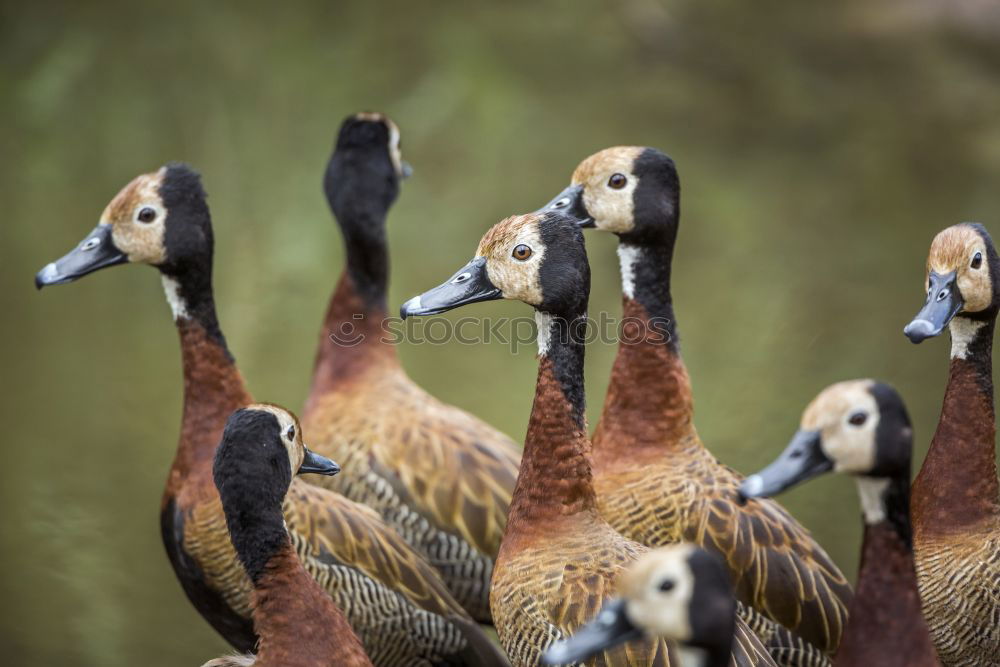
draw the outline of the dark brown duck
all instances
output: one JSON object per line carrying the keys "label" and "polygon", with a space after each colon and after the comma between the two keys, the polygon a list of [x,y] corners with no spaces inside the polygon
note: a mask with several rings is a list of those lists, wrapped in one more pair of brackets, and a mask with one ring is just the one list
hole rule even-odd
{"label": "dark brown duck", "polygon": [[832,385],[819,394],[803,413],[800,429],[780,457],[761,472],[747,477],[740,489],[743,498],[768,497],[829,471],[855,475],[863,511],[864,533],[860,568],[845,633],[833,663],[838,667],[932,667],[940,664],[921,610],[914,559],[910,513],[910,479],[912,448],[912,426],[903,401],[893,387],[870,380],[855,380]]}
{"label": "dark brown duck", "polygon": [[601,513],[615,529],[632,540],[654,547],[688,540],[724,557],[748,620],[769,644],[794,635],[793,645],[773,644],[774,654],[785,664],[823,663],[839,644],[852,591],[845,577],[807,530],[773,500],[759,500],[740,506],[736,497],[743,476],[717,460],[702,442],[694,426],[691,382],[681,355],[671,291],[671,268],[680,215],[680,183],[673,160],[654,148],[621,146],[605,149],[583,160],[574,172],[571,185],[545,208],[572,211],[586,226],[617,235],[623,294],[623,321],[633,323],[623,330],[602,413],[593,438],[594,484]]}
{"label": "dark brown duck", "polygon": [[926,304],[903,332],[916,344],[949,328],[952,342],[949,375],[941,415],[925,461],[913,485],[912,498],[917,571],[924,612],[939,655],[945,665],[996,665],[1000,657],[1000,497],[995,460],[995,423],[992,366],[992,342],[1000,299],[1000,259],[990,236],[982,225],[964,222],[941,231],[933,240],[927,262]]}
{"label": "dark brown duck", "polygon": [[[173,164],[134,179],[107,205],[100,223],[75,250],[41,270],[35,278],[39,287],[72,281],[104,267],[128,262],[149,264],[159,269],[180,337],[184,378],[184,403],[180,438],[161,504],[161,531],[168,557],[190,601],[206,620],[239,651],[251,651],[256,642],[251,616],[252,583],[241,566],[229,538],[221,501],[212,479],[212,461],[228,415],[252,402],[218,324],[212,288],[213,232],[206,196],[197,173],[183,165]],[[368,655],[379,665],[433,665],[447,659],[467,664],[505,660],[449,593],[436,571],[371,509],[295,478],[285,499],[284,514],[292,542],[307,570],[333,598],[363,642]]]}
{"label": "dark brown duck", "polygon": [[[553,642],[564,639],[590,621],[613,594],[619,577],[647,548],[620,535],[600,516],[593,481],[584,407],[584,341],[590,272],[579,222],[556,212],[509,217],[496,225],[481,239],[475,258],[443,284],[410,300],[401,307],[403,316],[437,314],[465,304],[500,298],[521,300],[535,308],[538,331],[538,376],[520,471],[492,581],[491,608],[501,643],[516,666],[536,666]],[[650,666],[670,663],[665,639],[640,639],[630,645],[605,647],[581,664],[592,666]],[[737,626],[738,640],[732,650],[740,665],[773,665],[763,646],[742,621]]]}
{"label": "dark brown duck", "polygon": [[510,438],[471,415],[432,397],[409,378],[384,330],[389,264],[385,217],[399,193],[399,181],[408,171],[400,156],[398,127],[382,114],[361,113],[344,120],[324,178],[324,190],[345,241],[346,267],[334,292],[321,331],[312,384],[302,419],[311,444],[320,452],[341,462],[353,474],[323,480],[324,485],[375,509],[436,567],[456,599],[479,621],[489,622],[489,583],[504,527],[521,454]]}
{"label": "dark brown duck", "polygon": [[341,610],[334,605],[330,597],[305,570],[295,551],[285,526],[282,505],[294,475],[307,472],[334,476],[340,469],[338,464],[305,449],[297,418],[286,410],[271,404],[254,404],[233,413],[228,420],[213,464],[213,478],[221,499],[231,540],[241,563],[253,583],[252,612],[254,627],[259,640],[256,655],[226,657],[208,662],[204,667],[329,667],[336,664],[345,667],[373,667]]}

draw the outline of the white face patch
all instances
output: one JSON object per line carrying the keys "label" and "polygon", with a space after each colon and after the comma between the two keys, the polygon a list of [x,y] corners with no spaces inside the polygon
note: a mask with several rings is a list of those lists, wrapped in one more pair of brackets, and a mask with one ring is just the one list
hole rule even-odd
{"label": "white face patch", "polygon": [[159,194],[159,189],[166,171],[162,169],[157,172],[140,176],[135,179],[123,189],[107,207],[101,219],[101,224],[112,224],[112,238],[115,246],[125,254],[130,262],[157,265],[166,260],[166,250],[164,238],[167,213]]}
{"label": "white face patch", "polygon": [[[643,629],[652,636],[662,637],[679,642],[691,640],[690,608],[694,587],[694,579],[687,561],[691,548],[689,544],[650,552],[644,559],[649,558],[647,567],[643,568],[642,579],[629,587],[625,611],[628,618],[635,626]],[[669,585],[669,590],[662,589]]]}
{"label": "white face patch", "polygon": [[804,430],[819,430],[821,435],[821,446],[824,453],[834,464],[834,470],[842,473],[865,474],[874,467],[876,459],[876,431],[880,416],[874,396],[870,393],[871,381],[864,380],[838,383],[822,391],[805,411],[801,425]]}
{"label": "white face patch", "polygon": [[620,243],[617,250],[619,258],[623,294],[629,298],[634,298],[635,280],[635,267],[637,263],[641,258],[641,249],[637,246],[631,245],[624,243]]}
{"label": "white face patch", "polygon": [[976,321],[960,316],[955,316],[949,324],[949,328],[951,336],[951,358],[967,359],[968,354],[968,347],[978,331],[985,323],[981,321]]}
{"label": "white face patch", "polygon": [[[582,200],[596,227],[601,230],[616,233],[625,233],[634,229],[634,193],[638,183],[638,177],[631,173],[636,160],[642,152],[644,148],[619,146],[606,149],[592,155],[579,164],[572,177],[572,184],[583,186]],[[620,182],[622,177],[626,179],[623,187]],[[613,182],[620,187],[611,187]]]}
{"label": "white face patch", "polygon": [[865,522],[870,525],[884,521],[886,517],[886,511],[884,499],[884,494],[890,483],[890,479],[857,476],[857,484]]}
{"label": "white face patch", "polygon": [[186,302],[184,301],[179,292],[180,285],[176,280],[162,273],[161,278],[167,301],[171,308],[174,320],[188,319],[189,315]]}
{"label": "white face patch", "polygon": [[[503,298],[522,301],[530,305],[537,306],[543,302],[543,295],[539,273],[546,250],[536,225],[525,225],[513,241],[506,242],[486,257],[486,268],[489,279],[501,291]],[[531,256],[524,260],[516,259],[513,255],[515,248],[525,244],[531,251]]]}

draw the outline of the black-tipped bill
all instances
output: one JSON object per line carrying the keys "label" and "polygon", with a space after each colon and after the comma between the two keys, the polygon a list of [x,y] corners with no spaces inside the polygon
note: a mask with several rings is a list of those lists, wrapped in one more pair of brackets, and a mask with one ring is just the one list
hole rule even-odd
{"label": "black-tipped bill", "polygon": [[117,248],[113,242],[111,225],[103,224],[97,226],[76,248],[57,260],[48,264],[35,275],[35,284],[38,289],[47,286],[68,283],[88,274],[103,268],[127,262],[127,256]]}
{"label": "black-tipped bill", "polygon": [[337,463],[306,448],[304,452],[304,457],[297,474],[309,473],[313,473],[331,476],[338,474],[341,470],[340,466]]}
{"label": "black-tipped bill", "polygon": [[487,273],[485,257],[477,257],[452,276],[448,281],[409,300],[401,306],[400,315],[404,320],[408,317],[439,314],[463,305],[502,298],[501,292],[490,280]]}
{"label": "black-tipped bill", "polygon": [[938,336],[954,317],[963,308],[964,302],[957,285],[957,272],[953,271],[943,275],[931,271],[928,276],[929,287],[926,303],[910,323],[902,330],[912,343],[917,344],[928,338]]}
{"label": "black-tipped bill", "polygon": [[833,469],[833,463],[822,450],[820,431],[800,429],[793,437],[790,443],[776,460],[759,472],[746,478],[741,485],[738,492],[741,503],[753,498],[774,496],[795,485],[818,476]]}
{"label": "black-tipped bill", "polygon": [[607,601],[595,619],[581,628],[569,638],[555,642],[542,656],[543,663],[550,665],[564,665],[583,661],[597,653],[614,647],[624,642],[641,638],[643,633],[628,620],[625,610],[625,601],[619,598]]}
{"label": "black-tipped bill", "polygon": [[596,226],[594,220],[589,214],[583,202],[583,185],[570,185],[552,200],[537,212],[558,211],[576,220],[581,228],[592,228]]}

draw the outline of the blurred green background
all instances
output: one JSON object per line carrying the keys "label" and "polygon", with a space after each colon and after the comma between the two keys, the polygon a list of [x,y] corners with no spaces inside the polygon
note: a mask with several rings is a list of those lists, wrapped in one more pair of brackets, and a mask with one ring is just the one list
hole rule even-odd
{"label": "blurred green background", "polygon": [[[943,226],[971,218],[995,227],[1000,207],[1000,17],[991,2],[935,0],[814,2],[659,0],[598,0],[316,3],[176,2],[2,2],[0,8],[0,199],[3,203],[0,354],[5,388],[0,408],[6,441],[0,483],[4,512],[0,534],[0,635],[7,665],[197,665],[227,649],[187,603],[162,551],[158,523],[159,499],[178,433],[181,384],[176,336],[154,270],[120,267],[38,294],[32,273],[79,242],[121,185],[169,160],[187,160],[203,172],[217,231],[216,287],[223,328],[256,397],[299,408],[304,399],[322,312],[343,261],[340,239],[321,193],[320,178],[341,118],[362,108],[387,111],[402,127],[404,155],[416,169],[389,218],[393,265],[390,306],[441,281],[470,257],[482,232],[504,215],[534,209],[564,187],[577,161],[608,144],[648,144],[676,158],[683,182],[683,215],[675,265],[675,296],[684,354],[694,380],[699,431],[717,456],[747,473],[765,464],[788,441],[804,405],[829,382],[860,376],[878,376],[901,389],[915,419],[920,461],[937,418],[946,376],[948,340],[910,346],[900,331],[922,302],[923,267],[929,240]],[[513,356],[503,344],[402,347],[405,365],[423,386],[523,439],[536,369],[532,348]],[[783,500],[852,576],[856,567],[861,522],[853,483],[830,477],[787,495]],[[591,312],[619,313],[619,285],[613,237],[588,236],[594,278]],[[592,419],[600,407],[614,347],[591,345],[587,365]],[[522,304],[494,303],[454,315],[531,315]]]}

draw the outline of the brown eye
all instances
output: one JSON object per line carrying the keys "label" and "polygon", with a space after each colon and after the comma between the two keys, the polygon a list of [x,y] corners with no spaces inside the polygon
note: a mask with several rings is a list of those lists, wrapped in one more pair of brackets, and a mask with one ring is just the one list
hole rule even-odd
{"label": "brown eye", "polygon": [[981,252],[976,252],[971,263],[971,268],[976,269],[980,269],[982,262],[982,256]]}
{"label": "brown eye", "polygon": [[659,583],[658,589],[662,592],[668,592],[672,590],[675,586],[674,580],[669,579],[665,579]]}
{"label": "brown eye", "polygon": [[512,255],[514,258],[520,261],[524,261],[528,259],[532,255],[532,251],[530,247],[524,244],[518,244],[514,249]]}
{"label": "brown eye", "polygon": [[295,430],[294,426],[289,426],[289,427],[286,433],[286,436],[288,440],[294,440],[295,434]]}
{"label": "brown eye", "polygon": [[623,174],[619,173],[615,173],[610,177],[608,182],[608,186],[614,189],[620,189],[624,188],[627,183],[627,178]]}
{"label": "brown eye", "polygon": [[156,217],[156,212],[154,208],[148,207],[143,207],[139,212],[137,217],[139,221],[145,223],[149,223],[153,221]]}
{"label": "brown eye", "polygon": [[867,414],[864,412],[854,412],[849,418],[849,423],[855,426],[861,426],[866,422],[867,418]]}

